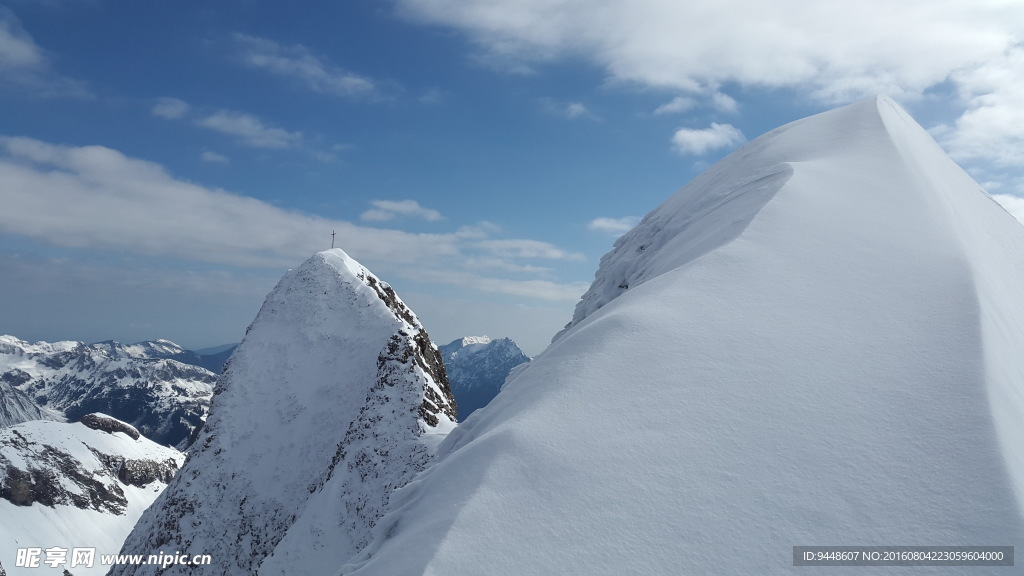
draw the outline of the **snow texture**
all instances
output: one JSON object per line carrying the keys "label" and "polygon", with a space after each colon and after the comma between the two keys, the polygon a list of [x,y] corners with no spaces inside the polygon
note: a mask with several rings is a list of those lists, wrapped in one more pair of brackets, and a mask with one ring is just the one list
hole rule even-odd
{"label": "snow texture", "polygon": [[[391,494],[429,464],[436,446],[456,421],[455,407],[439,353],[414,315],[389,287],[339,249],[318,253],[298,268],[287,273],[268,297],[218,382],[209,418],[191,452],[188,462],[126,540],[123,553],[146,554],[166,553],[212,554],[214,564],[195,568],[176,566],[162,574],[329,574],[368,542],[373,528],[387,506]],[[156,567],[120,567],[113,574],[156,574]]]}
{"label": "snow texture", "polygon": [[0,336],[0,395],[5,384],[27,395],[52,418],[75,421],[88,413],[103,412],[132,424],[153,441],[183,448],[208,411],[216,375],[204,369],[168,358],[192,354],[173,342],[161,340],[126,345],[111,341],[89,344],[71,341],[31,344],[8,335]]}
{"label": "snow texture", "polygon": [[108,568],[99,564],[99,554],[115,554],[143,512],[153,501],[185,460],[184,454],[141,437],[127,424],[105,415],[95,414],[83,419],[94,423],[98,428],[92,428],[83,423],[61,423],[50,421],[32,421],[0,429],[0,560],[11,575],[61,574],[66,565],[54,569],[42,564],[36,568],[16,567],[17,548],[96,547],[96,562],[92,569],[79,566],[72,571],[77,575],[102,575]]}
{"label": "snow texture", "polygon": [[[489,406],[451,433],[438,450],[439,462],[391,497],[391,511],[376,524],[374,541],[340,569],[340,575],[667,574],[806,574],[808,569],[791,566],[794,545],[997,545],[1024,546],[1024,273],[1024,228],[979,188],[897,104],[882,96],[786,125],[747,144],[686,186],[650,214],[605,256],[571,323],[542,354],[512,376]],[[829,574],[949,574],[949,568],[828,568]],[[1008,569],[971,567],[971,575],[1005,574]]]}

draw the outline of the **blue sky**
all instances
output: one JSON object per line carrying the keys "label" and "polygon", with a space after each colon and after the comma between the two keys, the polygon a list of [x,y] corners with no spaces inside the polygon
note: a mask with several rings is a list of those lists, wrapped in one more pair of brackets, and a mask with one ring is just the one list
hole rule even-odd
{"label": "blue sky", "polygon": [[534,355],[565,322],[614,238],[710,164],[748,140],[791,120],[882,92],[900,101],[974,177],[1010,209],[1024,214],[1024,3],[1001,1],[818,2],[730,0],[675,2],[652,0],[371,0],[297,3],[246,1],[156,3],[103,0],[9,0],[0,10],[0,331],[25,339],[136,340],[164,337],[195,349],[238,340],[279,276],[337,238],[337,244],[395,287],[440,344],[471,333],[513,337]]}

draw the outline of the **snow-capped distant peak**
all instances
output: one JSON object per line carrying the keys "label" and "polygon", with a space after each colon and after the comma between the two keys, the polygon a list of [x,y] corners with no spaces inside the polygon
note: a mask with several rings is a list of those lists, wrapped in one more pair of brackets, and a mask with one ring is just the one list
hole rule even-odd
{"label": "snow-capped distant peak", "polygon": [[491,342],[491,338],[485,335],[483,336],[468,336],[461,339],[462,346],[467,346],[475,344],[487,344]]}

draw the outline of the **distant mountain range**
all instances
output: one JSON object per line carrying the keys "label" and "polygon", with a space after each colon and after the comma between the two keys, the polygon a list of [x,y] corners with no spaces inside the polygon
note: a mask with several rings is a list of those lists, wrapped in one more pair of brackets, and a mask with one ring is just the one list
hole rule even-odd
{"label": "distant mountain range", "polygon": [[[7,425],[39,418],[76,421],[86,414],[99,411],[125,421],[139,429],[145,436],[160,444],[186,447],[192,434],[206,417],[217,375],[206,369],[174,358],[201,361],[203,357],[164,339],[127,345],[111,341],[88,344],[70,341],[52,343],[40,342],[32,344],[6,335],[0,337],[0,413]],[[29,398],[37,408],[25,404]]]}
{"label": "distant mountain range", "polygon": [[511,338],[491,339],[485,336],[460,338],[439,348],[445,364],[452,390],[458,404],[460,422],[465,420],[472,413],[488,404],[498,393],[512,369],[531,360]]}

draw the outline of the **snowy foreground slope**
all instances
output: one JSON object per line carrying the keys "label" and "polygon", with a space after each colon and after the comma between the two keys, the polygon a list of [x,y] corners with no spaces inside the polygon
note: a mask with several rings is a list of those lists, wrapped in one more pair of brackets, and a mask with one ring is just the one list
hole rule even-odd
{"label": "snowy foreground slope", "polygon": [[339,249],[318,253],[298,268],[288,272],[267,298],[218,382],[207,422],[191,450],[189,460],[124,542],[124,554],[184,553],[189,556],[210,554],[213,564],[193,568],[176,565],[163,572],[156,566],[116,566],[112,574],[330,574],[370,540],[371,530],[387,506],[391,492],[427,466],[437,445],[456,422],[455,407],[439,353],[415,316],[390,288]]}
{"label": "snowy foreground slope", "polygon": [[750,575],[826,573],[1007,574],[1016,568],[793,568],[794,545],[1009,545],[1024,548],[1024,228],[982,191],[900,107],[881,97],[789,124],[745,145],[654,210],[605,257],[571,324],[541,356],[513,375],[490,405],[447,437],[432,468],[392,496],[392,511],[375,527],[376,540],[339,571],[359,575],[682,574]]}
{"label": "snowy foreground slope", "polygon": [[[109,567],[101,563],[102,555],[115,554],[143,512],[155,499],[184,461],[185,455],[172,448],[159,445],[142,436],[130,425],[102,414],[91,414],[76,423],[32,421],[0,429],[0,562],[10,576],[63,574],[71,565],[73,548],[93,548],[95,554],[93,566],[77,565],[70,571],[77,576],[105,574]],[[38,567],[17,567],[18,548],[48,549],[53,547],[68,549],[66,559],[54,568],[45,564],[45,554],[41,554]]]}

